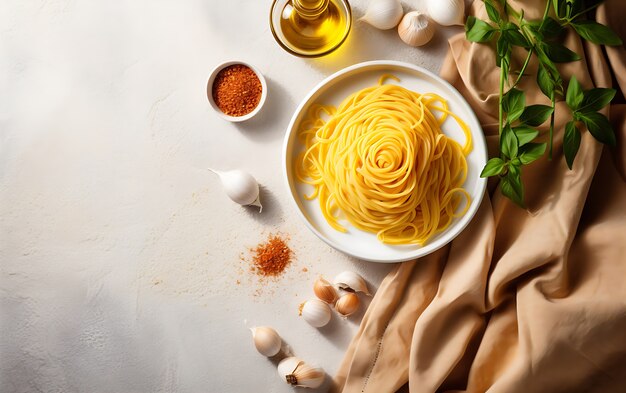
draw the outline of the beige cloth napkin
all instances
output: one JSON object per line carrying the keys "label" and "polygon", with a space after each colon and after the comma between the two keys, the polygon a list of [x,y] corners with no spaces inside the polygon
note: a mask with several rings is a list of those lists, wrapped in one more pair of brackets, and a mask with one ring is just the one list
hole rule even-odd
{"label": "beige cloth napkin", "polygon": [[[618,137],[618,148],[604,148],[585,130],[573,171],[568,170],[562,155],[561,139],[568,111],[563,101],[557,108],[554,160],[541,159],[525,169],[523,179],[526,186],[527,210],[520,209],[502,196],[492,180],[489,184],[489,192],[469,227],[448,247],[420,260],[400,264],[384,279],[372,301],[335,377],[334,391],[376,393],[393,392],[408,384],[411,392],[457,391],[480,392],[626,392],[626,138],[626,105],[612,105],[610,116]],[[497,91],[499,71],[495,66],[494,51],[485,45],[468,43],[461,33],[450,40],[450,50],[441,72],[468,100],[482,122],[492,156],[497,150]],[[626,52],[623,47],[606,49],[584,42],[571,34],[564,43],[585,57],[581,61],[564,65],[561,69],[565,76],[575,75],[585,88],[613,86],[618,89],[618,102],[626,90]],[[597,9],[597,20],[612,27],[626,43],[626,1],[610,0]],[[527,104],[546,102],[530,77],[520,88],[526,92]],[[545,2],[538,0],[522,2],[526,16],[540,19]],[[474,1],[470,12],[486,20],[483,2]],[[530,65],[529,74],[536,72],[536,63]]]}

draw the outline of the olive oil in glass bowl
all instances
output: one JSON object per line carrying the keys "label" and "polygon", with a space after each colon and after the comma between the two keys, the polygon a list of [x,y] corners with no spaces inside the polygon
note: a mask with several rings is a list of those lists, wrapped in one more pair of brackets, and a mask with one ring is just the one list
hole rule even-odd
{"label": "olive oil in glass bowl", "polygon": [[276,40],[285,50],[294,55],[302,57],[319,57],[330,53],[336,49],[346,40],[352,24],[351,9],[347,0],[274,0],[270,14],[270,24],[272,32]]}

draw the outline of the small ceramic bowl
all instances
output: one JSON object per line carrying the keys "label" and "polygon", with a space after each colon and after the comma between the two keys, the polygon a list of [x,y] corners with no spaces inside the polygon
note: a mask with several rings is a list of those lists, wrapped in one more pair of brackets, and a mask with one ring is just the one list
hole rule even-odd
{"label": "small ceramic bowl", "polygon": [[[249,64],[242,61],[227,61],[216,66],[210,74],[207,85],[207,97],[211,106],[220,117],[231,122],[241,122],[249,119],[255,116],[261,109],[265,102],[267,95],[267,84],[265,78],[257,68]],[[214,80],[220,71],[227,67],[234,65],[242,65],[251,69],[256,75],[258,77],[262,87],[261,97],[256,107],[250,112],[241,116],[231,116],[226,114],[218,107],[213,98],[213,92],[212,94]]]}

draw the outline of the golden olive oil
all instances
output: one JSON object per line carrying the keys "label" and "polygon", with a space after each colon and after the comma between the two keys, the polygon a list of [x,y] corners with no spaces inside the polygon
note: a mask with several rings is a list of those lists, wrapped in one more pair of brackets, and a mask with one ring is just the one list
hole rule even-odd
{"label": "golden olive oil", "polygon": [[282,10],[280,23],[282,32],[289,45],[301,52],[309,52],[322,53],[334,49],[345,38],[348,25],[347,17],[335,0],[290,0]]}

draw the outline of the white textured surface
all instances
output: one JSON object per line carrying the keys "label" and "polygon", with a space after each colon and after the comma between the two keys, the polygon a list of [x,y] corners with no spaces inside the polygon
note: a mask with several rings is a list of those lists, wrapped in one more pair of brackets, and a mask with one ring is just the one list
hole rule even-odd
{"label": "white textured surface", "polygon": [[[437,72],[446,49],[445,37],[459,28],[438,32],[433,43],[421,50],[404,46],[394,31],[380,32],[357,21],[348,41],[337,53],[320,60],[304,60],[287,55],[274,41],[267,24],[270,1],[165,0],[105,1],[65,0],[7,0],[0,2],[0,312],[0,391],[11,392],[288,392],[293,390],[278,379],[274,364],[254,351],[247,326],[273,325],[299,357],[323,367],[331,375],[336,371],[361,315],[346,321],[336,319],[318,332],[297,317],[297,305],[312,295],[311,282],[319,273],[331,276],[345,269],[358,270],[376,287],[390,266],[361,262],[341,255],[310,234],[291,208],[281,174],[280,151],[285,128],[300,99],[322,78],[343,67],[363,60],[386,59],[409,61]],[[269,94],[266,106],[254,120],[238,125],[226,123],[212,113],[205,96],[205,81],[212,66],[229,59],[241,59],[256,65],[268,78]],[[297,259],[283,278],[263,283],[247,271],[249,250],[273,231],[288,234]],[[252,172],[263,186],[264,213],[260,214],[231,203],[220,189],[216,178],[204,169],[209,166],[222,169],[239,168]],[[363,12],[365,1],[352,1],[356,20]]]}

